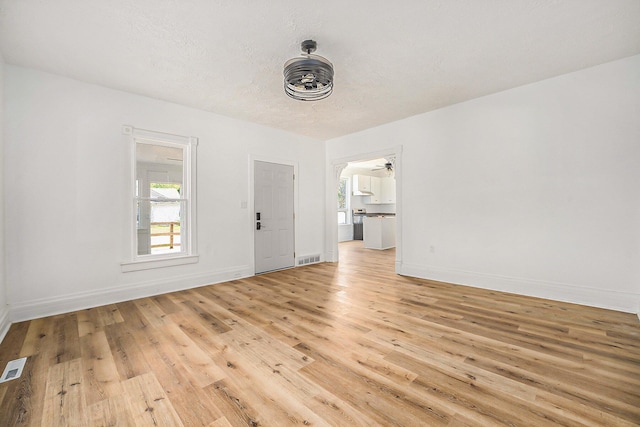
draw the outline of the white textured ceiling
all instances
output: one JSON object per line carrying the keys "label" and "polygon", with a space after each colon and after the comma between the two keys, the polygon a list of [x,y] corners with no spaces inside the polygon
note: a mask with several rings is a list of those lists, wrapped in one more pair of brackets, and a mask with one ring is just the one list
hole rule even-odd
{"label": "white textured ceiling", "polygon": [[[170,101],[325,140],[462,101],[640,53],[640,0],[375,0],[327,0],[315,3],[287,0],[0,0],[0,48],[6,63],[35,68],[92,83]],[[284,62],[300,53],[299,42],[310,37],[318,42],[318,53],[333,62],[335,70],[335,91],[328,99],[311,103],[296,102],[284,95],[282,70]]]}

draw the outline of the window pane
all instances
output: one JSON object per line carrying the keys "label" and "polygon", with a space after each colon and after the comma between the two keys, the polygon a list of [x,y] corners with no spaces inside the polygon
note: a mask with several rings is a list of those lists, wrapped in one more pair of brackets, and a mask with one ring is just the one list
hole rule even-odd
{"label": "window pane", "polygon": [[346,178],[342,178],[339,183],[337,196],[338,204],[338,209],[346,209],[347,207],[347,180]]}
{"label": "window pane", "polygon": [[196,175],[195,170],[198,142],[197,138],[133,128],[123,127],[123,131],[130,131],[135,166],[132,185],[134,197],[132,213],[134,225],[131,235],[131,261],[123,263],[123,271],[134,271],[142,269],[182,264],[181,260],[188,262],[197,261],[197,238],[195,217],[196,207]]}
{"label": "window pane", "polygon": [[177,183],[161,183],[151,182],[149,192],[149,197],[152,199],[181,199],[181,184]]}
{"label": "window pane", "polygon": [[138,201],[138,246],[138,255],[174,253],[183,251],[181,244],[183,240],[185,202],[181,201],[174,201],[168,202],[152,200],[145,200],[143,201]]}
{"label": "window pane", "polygon": [[136,143],[136,182],[138,202],[137,209],[137,255],[150,255],[176,253],[183,252],[184,248],[182,244],[185,240],[183,234],[186,227],[184,223],[184,211],[188,202],[176,200],[184,198],[182,194],[183,178],[183,161],[185,148],[158,144]]}
{"label": "window pane", "polygon": [[338,224],[346,224],[346,212],[342,211],[339,211],[338,214]]}
{"label": "window pane", "polygon": [[136,160],[138,164],[143,163],[165,165],[167,164],[172,165],[179,165],[182,169],[183,155],[184,148],[144,143],[136,143]]}

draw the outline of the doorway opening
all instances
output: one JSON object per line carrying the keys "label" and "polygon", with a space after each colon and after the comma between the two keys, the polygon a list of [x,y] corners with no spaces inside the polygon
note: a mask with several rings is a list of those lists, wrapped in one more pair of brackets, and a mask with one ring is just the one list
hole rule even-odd
{"label": "doorway opening", "polygon": [[377,257],[392,258],[397,273],[401,258],[400,244],[401,240],[398,192],[400,148],[393,152],[373,155],[361,155],[345,161],[334,163],[337,212],[333,214],[336,226],[333,260],[339,262],[348,260],[350,252],[363,250]]}

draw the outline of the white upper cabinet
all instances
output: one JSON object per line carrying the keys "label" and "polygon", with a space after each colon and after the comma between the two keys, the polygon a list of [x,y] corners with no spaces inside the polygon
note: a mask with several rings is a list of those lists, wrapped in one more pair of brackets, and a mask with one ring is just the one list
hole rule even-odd
{"label": "white upper cabinet", "polygon": [[369,196],[368,200],[365,199],[367,204],[396,204],[396,194],[395,179],[388,177],[381,178],[379,177],[363,175],[353,175],[352,182],[353,195],[362,195]]}
{"label": "white upper cabinet", "polygon": [[386,204],[396,204],[396,183],[394,178],[382,178],[381,181],[381,203]]}
{"label": "white upper cabinet", "polygon": [[381,180],[379,177],[371,177],[371,195],[368,202],[370,204],[378,204],[382,203]]}
{"label": "white upper cabinet", "polygon": [[371,177],[371,195],[367,204],[392,204],[396,203],[396,195],[395,178],[385,178]]}
{"label": "white upper cabinet", "polygon": [[353,185],[353,195],[370,195],[372,192],[371,183],[372,177],[364,175],[353,175],[352,179]]}

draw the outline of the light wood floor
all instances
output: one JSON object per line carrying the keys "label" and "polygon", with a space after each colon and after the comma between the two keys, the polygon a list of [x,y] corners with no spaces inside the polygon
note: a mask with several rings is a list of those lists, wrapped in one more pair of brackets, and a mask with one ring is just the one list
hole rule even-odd
{"label": "light wood floor", "polygon": [[0,385],[0,425],[59,426],[238,426],[325,425],[480,426],[503,425],[631,426],[640,424],[640,323],[634,315],[397,276],[393,272],[393,251],[362,250],[361,242],[342,244],[340,264],[319,264],[206,287],[14,324],[0,347],[0,371],[10,359],[29,356],[23,377]]}

